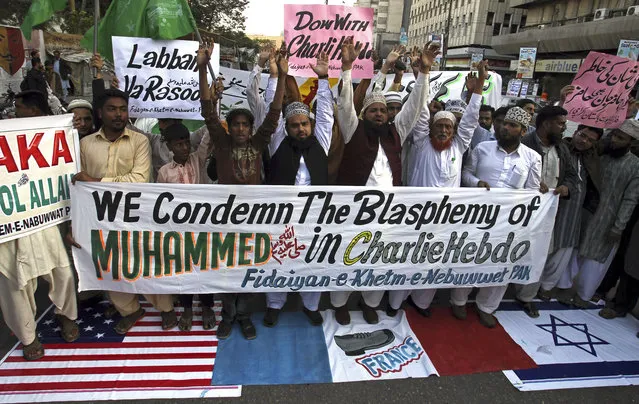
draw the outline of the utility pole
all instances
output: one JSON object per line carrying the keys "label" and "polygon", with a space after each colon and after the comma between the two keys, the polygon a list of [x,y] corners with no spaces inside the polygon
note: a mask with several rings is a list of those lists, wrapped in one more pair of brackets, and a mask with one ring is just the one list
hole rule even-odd
{"label": "utility pole", "polygon": [[449,5],[446,22],[445,28],[445,32],[443,38],[442,51],[442,55],[441,70],[444,71],[446,67],[446,63],[448,47],[448,42],[450,30],[450,24],[452,17],[452,6],[453,0],[449,0]]}

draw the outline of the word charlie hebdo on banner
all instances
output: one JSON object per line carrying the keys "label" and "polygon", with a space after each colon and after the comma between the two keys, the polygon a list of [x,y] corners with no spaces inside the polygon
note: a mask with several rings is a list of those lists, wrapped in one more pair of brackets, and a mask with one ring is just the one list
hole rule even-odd
{"label": "word charlie hebdo on banner", "polygon": [[405,289],[485,286],[533,282],[539,279],[549,247],[558,201],[556,196],[532,191],[457,189],[420,188],[418,192],[408,187],[382,191],[363,187],[316,187],[306,190],[291,186],[245,187],[216,185],[214,191],[207,185],[137,184],[135,191],[123,184],[77,183],[72,189],[74,236],[82,248],[73,250],[81,290],[110,290],[137,293],[198,293]]}
{"label": "word charlie hebdo on banner", "polygon": [[352,36],[355,44],[359,43],[363,45],[359,56],[353,65],[352,78],[373,78],[373,62],[371,57],[373,49],[373,22],[374,10],[370,8],[320,5],[302,5],[284,4],[284,37],[289,51],[289,69],[292,76],[307,77],[316,77],[308,63],[315,63],[318,55],[323,51],[327,54],[329,61],[329,77],[339,77],[341,70],[341,48],[345,39]]}
{"label": "word charlie hebdo on banner", "polygon": [[[129,115],[134,117],[172,118],[202,120],[199,89],[199,80],[196,61],[199,46],[197,41],[169,40],[155,40],[147,38],[127,37],[113,37],[112,40],[116,75],[120,83],[120,89],[129,94]],[[211,59],[211,63],[215,74],[219,75],[219,46],[215,45]],[[213,81],[209,73],[209,82]]]}
{"label": "word charlie hebdo on banner", "polygon": [[4,120],[0,129],[0,244],[12,240],[25,236],[71,219],[70,194],[69,184],[72,175],[79,171],[79,157],[78,136],[72,125],[73,114],[44,117]]}

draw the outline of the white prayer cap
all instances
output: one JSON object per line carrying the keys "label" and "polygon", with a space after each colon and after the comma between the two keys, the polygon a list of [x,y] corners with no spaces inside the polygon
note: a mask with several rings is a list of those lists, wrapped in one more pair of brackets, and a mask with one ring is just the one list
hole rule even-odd
{"label": "white prayer cap", "polygon": [[637,140],[639,140],[639,121],[638,121],[634,119],[626,119],[619,128],[619,130],[627,134]]}
{"label": "white prayer cap", "polygon": [[362,114],[365,112],[368,107],[375,103],[381,103],[385,105],[387,104],[386,98],[384,96],[381,92],[372,92],[365,97],[363,104],[362,110]]}
{"label": "white prayer cap", "polygon": [[385,99],[387,104],[393,103],[397,103],[402,104],[402,98],[401,93],[393,91],[389,91],[384,94]]}
{"label": "white prayer cap", "polygon": [[78,108],[86,108],[92,111],[93,107],[91,103],[83,99],[77,99],[73,100],[68,104],[67,111],[71,112],[73,109]]}
{"label": "white prayer cap", "polygon": [[442,119],[446,119],[450,120],[453,124],[454,126],[456,123],[456,119],[455,115],[451,112],[447,111],[440,111],[435,114],[435,115],[433,119],[433,123],[435,123],[440,120]]}
{"label": "white prayer cap", "polygon": [[451,100],[446,102],[445,105],[445,111],[452,112],[450,113],[455,113],[464,114],[466,110],[467,106],[466,102],[463,102],[465,101],[458,99],[454,99],[456,100]]}

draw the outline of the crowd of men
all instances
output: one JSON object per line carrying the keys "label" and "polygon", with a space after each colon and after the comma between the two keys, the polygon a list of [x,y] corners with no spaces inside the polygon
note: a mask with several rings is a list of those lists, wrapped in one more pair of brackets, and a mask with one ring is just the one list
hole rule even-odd
{"label": "crowd of men", "polygon": [[[328,83],[328,57],[322,53],[312,67],[319,81],[314,110],[300,101],[299,89],[289,74],[286,49],[263,49],[251,74],[247,94],[249,108],[232,108],[223,123],[216,107],[224,91],[221,82],[207,83],[207,71],[211,50],[200,49],[197,56],[204,127],[192,134],[178,119],[160,119],[160,136],[138,129],[129,122],[127,94],[115,88],[106,89],[100,76],[94,84],[94,103],[76,99],[68,105],[80,137],[81,170],[72,181],[127,182],[154,182],[192,184],[211,183],[243,185],[342,185],[376,187],[465,187],[523,189],[555,194],[560,200],[548,257],[536,257],[546,263],[539,282],[515,287],[516,299],[530,317],[540,316],[533,299],[549,300],[554,298],[565,304],[583,307],[619,283],[613,303],[599,313],[605,318],[615,318],[631,312],[639,297],[638,249],[639,229],[636,206],[639,199],[639,159],[630,148],[639,140],[639,121],[627,118],[619,128],[608,130],[580,125],[574,133],[566,135],[567,110],[551,104],[536,111],[536,103],[523,99],[515,106],[496,109],[483,104],[482,92],[489,73],[486,60],[466,79],[466,99],[430,100],[429,72],[440,50],[432,43],[406,54],[400,46],[391,51],[373,80],[362,80],[356,87],[351,80],[352,65],[362,49],[349,38],[342,48],[341,82],[336,98]],[[51,228],[0,245],[0,306],[7,324],[24,345],[24,357],[32,361],[45,355],[36,333],[34,294],[38,276],[50,283],[49,296],[54,305],[62,337],[70,343],[79,337],[74,271],[66,246],[80,249],[85,240],[73,240],[72,223],[62,229]],[[216,337],[228,339],[236,321],[245,339],[257,337],[250,313],[255,294],[221,293],[222,315]],[[163,329],[191,330],[193,315],[193,295],[148,294],[143,297],[161,313]],[[107,316],[121,315],[113,327],[117,333],[126,334],[144,314],[137,295],[119,292],[108,292]],[[407,300],[426,318],[437,289],[390,290],[385,314],[395,316]],[[487,327],[496,327],[494,315],[509,285],[479,288],[475,301],[480,323]],[[35,89],[17,94],[16,113],[18,118],[44,116],[49,110],[45,94]],[[398,70],[400,57],[407,55],[416,80],[406,101],[396,91],[401,80],[384,93],[386,74]],[[378,312],[385,290],[362,291],[359,303],[364,319],[373,325],[379,321]],[[276,327],[287,293],[266,293],[267,308],[263,321],[267,327]],[[329,292],[337,323],[350,324],[349,291]],[[314,327],[324,322],[319,310],[320,292],[301,292],[304,312]],[[452,315],[461,320],[467,319],[467,304],[472,288],[451,289]],[[210,329],[216,325],[212,295],[201,295],[203,328]],[[260,75],[267,65],[270,76],[264,96],[259,93]],[[179,319],[173,307],[176,301],[184,308]],[[562,89],[562,103],[573,87]],[[97,54],[92,62],[99,69],[102,61]]]}

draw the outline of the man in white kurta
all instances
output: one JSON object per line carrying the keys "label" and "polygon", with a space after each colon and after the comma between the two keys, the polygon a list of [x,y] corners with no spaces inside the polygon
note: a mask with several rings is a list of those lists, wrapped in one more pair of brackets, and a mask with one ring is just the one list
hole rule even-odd
{"label": "man in white kurta", "polygon": [[[524,189],[539,190],[541,174],[541,158],[538,153],[521,143],[521,139],[525,134],[531,117],[525,111],[518,107],[513,107],[508,112],[505,118],[505,122],[497,141],[482,142],[472,151],[468,164],[464,167],[462,181],[464,186],[472,187]],[[476,303],[481,324],[489,328],[495,327],[497,322],[492,313],[497,310],[508,285],[501,286],[480,287],[476,299]],[[451,291],[451,302],[454,316],[461,320],[466,319],[466,303],[473,288],[456,288]]]}
{"label": "man in white kurta", "polygon": [[[44,354],[44,349],[37,338],[35,317],[37,309],[34,295],[38,285],[38,278],[44,279],[49,285],[49,297],[55,306],[55,314],[65,340],[71,342],[79,337],[79,330],[73,321],[77,319],[77,305],[73,272],[58,226],[53,226],[17,239],[0,243],[0,309],[7,325],[24,346],[23,353],[26,359],[33,360],[41,358]],[[47,115],[40,108],[40,116]],[[23,104],[29,104],[31,101],[24,99]],[[46,100],[41,100],[40,104],[46,105]]]}
{"label": "man in white kurta", "polygon": [[[468,149],[478,123],[479,111],[482,101],[483,84],[487,77],[486,62],[482,62],[479,68],[479,75],[472,78],[473,92],[470,103],[465,110],[459,123],[456,135],[454,130],[457,120],[453,112],[439,111],[433,119],[432,130],[428,125],[420,132],[413,130],[406,142],[410,144],[406,177],[408,186],[425,187],[443,187],[456,188],[460,186],[463,155]],[[389,292],[389,304],[388,315],[395,315],[404,300],[410,295],[412,300],[420,314],[430,316],[429,308],[436,292],[435,288],[416,290],[398,290]],[[427,123],[430,118],[427,107],[425,117],[420,118],[420,123],[424,118]]]}

